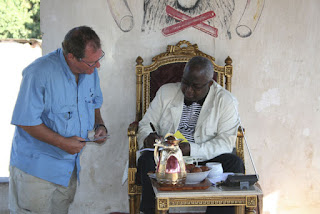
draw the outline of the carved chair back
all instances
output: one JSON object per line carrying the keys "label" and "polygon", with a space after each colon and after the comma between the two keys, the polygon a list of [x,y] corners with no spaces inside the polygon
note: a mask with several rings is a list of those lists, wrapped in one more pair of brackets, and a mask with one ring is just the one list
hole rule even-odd
{"label": "carved chair back", "polygon": [[213,63],[215,72],[213,79],[219,84],[231,92],[231,79],[233,72],[232,61],[229,56],[225,61],[226,65],[222,66],[215,63],[215,58],[200,51],[198,48],[197,44],[191,44],[190,42],[183,40],[174,45],[168,45],[167,51],[152,58],[152,64],[144,66],[143,63],[143,59],[139,56],[136,61],[136,71],[137,83],[136,91],[137,95],[136,104],[136,121],[140,121],[149,106],[157,91],[163,84],[175,82],[180,82],[183,72],[184,66],[193,56],[202,56],[208,58]]}

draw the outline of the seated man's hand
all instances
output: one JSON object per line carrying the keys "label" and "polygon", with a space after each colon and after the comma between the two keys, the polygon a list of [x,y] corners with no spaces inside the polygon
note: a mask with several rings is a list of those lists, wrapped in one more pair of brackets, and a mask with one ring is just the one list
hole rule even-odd
{"label": "seated man's hand", "polygon": [[190,156],[190,144],[188,143],[180,143],[179,146],[182,152],[183,156]]}
{"label": "seated man's hand", "polygon": [[154,148],[155,141],[156,139],[160,139],[162,138],[155,133],[151,133],[145,138],[144,143],[144,148]]}

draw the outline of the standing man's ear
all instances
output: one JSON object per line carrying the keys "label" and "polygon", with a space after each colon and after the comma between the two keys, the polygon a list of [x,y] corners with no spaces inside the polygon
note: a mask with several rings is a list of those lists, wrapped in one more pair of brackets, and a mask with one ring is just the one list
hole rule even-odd
{"label": "standing man's ear", "polygon": [[68,60],[77,60],[75,56],[71,53],[68,53],[67,56]]}
{"label": "standing man's ear", "polygon": [[69,63],[73,64],[77,62],[78,62],[78,60],[72,53],[68,53],[66,57],[66,61],[69,62],[68,65]]}

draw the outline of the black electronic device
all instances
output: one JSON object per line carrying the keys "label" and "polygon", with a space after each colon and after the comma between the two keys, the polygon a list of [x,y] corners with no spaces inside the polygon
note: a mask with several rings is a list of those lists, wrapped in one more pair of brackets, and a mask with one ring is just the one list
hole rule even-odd
{"label": "black electronic device", "polygon": [[240,187],[240,189],[249,189],[249,186],[251,186],[257,182],[258,180],[258,176],[255,174],[249,175],[241,174],[241,173],[239,174],[235,173],[237,174],[228,175],[227,179],[219,185],[230,187]]}

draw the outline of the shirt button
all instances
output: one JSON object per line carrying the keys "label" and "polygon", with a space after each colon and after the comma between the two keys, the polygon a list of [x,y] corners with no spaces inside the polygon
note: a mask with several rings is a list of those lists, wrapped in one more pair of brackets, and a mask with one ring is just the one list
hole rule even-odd
{"label": "shirt button", "polygon": [[68,173],[71,174],[71,172]]}

